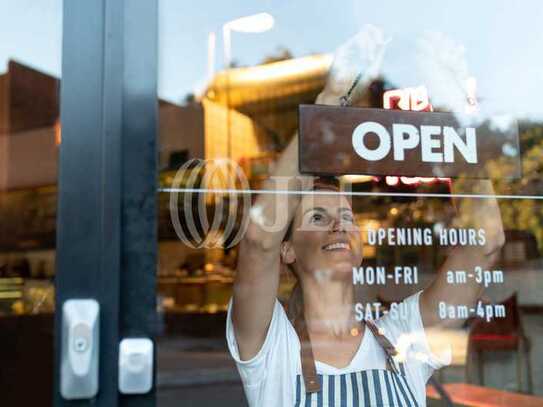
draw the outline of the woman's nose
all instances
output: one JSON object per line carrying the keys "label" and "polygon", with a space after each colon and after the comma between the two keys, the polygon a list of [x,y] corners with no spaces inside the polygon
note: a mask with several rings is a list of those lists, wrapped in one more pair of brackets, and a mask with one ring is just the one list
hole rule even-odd
{"label": "woman's nose", "polygon": [[332,230],[333,232],[340,231],[347,231],[346,226],[346,225],[341,219],[335,218],[334,218],[332,222]]}

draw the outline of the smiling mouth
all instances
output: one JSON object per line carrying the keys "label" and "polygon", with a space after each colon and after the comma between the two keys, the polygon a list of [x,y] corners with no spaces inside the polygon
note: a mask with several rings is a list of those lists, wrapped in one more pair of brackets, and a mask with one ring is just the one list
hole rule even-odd
{"label": "smiling mouth", "polygon": [[351,250],[350,246],[348,243],[340,242],[336,242],[338,243],[333,243],[323,246],[323,250],[327,251],[344,250]]}

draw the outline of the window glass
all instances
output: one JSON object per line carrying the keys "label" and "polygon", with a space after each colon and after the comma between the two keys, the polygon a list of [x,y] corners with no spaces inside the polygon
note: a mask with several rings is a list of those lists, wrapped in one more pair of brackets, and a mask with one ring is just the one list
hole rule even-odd
{"label": "window glass", "polygon": [[423,1],[377,4],[355,1],[269,1],[257,5],[242,1],[227,4],[160,1],[159,72],[160,161],[158,299],[161,330],[158,345],[158,400],[163,407],[180,400],[189,405],[298,405],[325,400],[331,405],[355,405],[365,398],[367,405],[433,405],[448,397],[459,405],[505,399],[504,404],[543,401],[540,389],[541,259],[543,244],[540,174],[543,112],[537,100],[542,90],[540,46],[542,7],[536,2],[457,2],[447,5]]}
{"label": "window glass", "polygon": [[62,3],[57,1],[35,2],[4,2],[0,3],[0,329],[0,358],[3,362],[0,386],[3,403],[7,405],[48,405],[53,397],[53,357],[55,246],[57,191],[57,173],[58,151],[61,140],[61,128],[59,118],[59,89],[61,66]]}

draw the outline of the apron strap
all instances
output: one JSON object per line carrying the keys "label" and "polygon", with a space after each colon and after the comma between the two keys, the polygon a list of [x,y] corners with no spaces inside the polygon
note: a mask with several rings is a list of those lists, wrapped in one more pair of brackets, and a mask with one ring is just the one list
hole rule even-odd
{"label": "apron strap", "polygon": [[366,327],[368,327],[374,336],[378,343],[384,351],[386,355],[386,369],[398,373],[399,373],[397,368],[394,362],[393,357],[399,353],[395,347],[378,328],[372,320],[366,320],[365,323]]}
{"label": "apron strap", "polygon": [[[318,379],[312,347],[303,312],[294,322],[294,327],[300,341],[301,347],[301,365],[306,393],[312,393],[321,391],[321,384]],[[386,355],[386,369],[395,373],[399,373],[393,359],[398,353],[393,344],[379,330],[379,329],[372,320],[363,320],[367,328],[369,328]]]}
{"label": "apron strap", "polygon": [[318,379],[312,347],[306,324],[303,314],[296,319],[294,326],[299,338],[301,346],[301,359],[302,375],[304,380],[305,388],[307,393],[319,392],[321,389],[321,385]]}

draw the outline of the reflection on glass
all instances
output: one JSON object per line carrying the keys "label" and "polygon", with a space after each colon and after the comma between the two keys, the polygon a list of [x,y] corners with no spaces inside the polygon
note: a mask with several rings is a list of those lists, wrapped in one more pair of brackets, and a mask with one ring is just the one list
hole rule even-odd
{"label": "reflection on glass", "polygon": [[[188,379],[165,358],[178,345],[179,366],[190,360],[194,371],[220,383],[237,383],[229,387],[234,406],[243,398],[240,380],[222,340],[228,305],[244,254],[243,245],[230,245],[232,236],[243,226],[243,215],[236,203],[245,192],[251,195],[253,219],[262,219],[265,214],[256,203],[271,190],[269,181],[299,127],[299,104],[339,105],[354,81],[358,82],[347,100],[359,107],[451,112],[461,125],[466,117],[476,118],[478,136],[485,142],[499,144],[499,156],[487,146],[479,151],[488,182],[479,182],[469,170],[453,177],[436,173],[357,173],[339,177],[339,189],[346,192],[362,244],[362,265],[353,273],[358,320],[394,309],[401,301],[430,284],[456,247],[499,237],[502,224],[505,241],[495,246],[494,263],[484,264],[473,259],[478,254],[466,251],[457,263],[446,262],[444,298],[476,284],[485,291],[474,296],[473,312],[464,302],[440,298],[433,309],[440,323],[424,332],[431,349],[450,348],[450,365],[436,371],[419,404],[436,402],[443,388],[455,402],[468,403],[470,395],[485,400],[495,397],[515,403],[519,392],[539,394],[535,364],[541,357],[535,345],[541,308],[538,292],[542,243],[539,173],[541,113],[533,103],[539,83],[531,68],[518,65],[520,60],[530,60],[530,66],[542,65],[515,45],[533,43],[521,35],[522,27],[505,38],[497,28],[505,16],[475,7],[462,3],[445,13],[427,5],[424,10],[400,5],[372,10],[349,4],[342,8],[353,15],[316,32],[316,26],[300,18],[312,7],[285,6],[296,21],[289,20],[280,6],[274,11],[275,29],[256,38],[241,35],[226,67],[192,89],[199,78],[188,68],[185,79],[164,76],[164,81],[183,83],[192,92],[182,106],[161,102],[161,155],[164,171],[161,176],[159,294],[164,326],[158,369],[176,376],[180,390],[208,384],[205,379]],[[251,189],[229,195],[229,191],[213,192],[214,186],[185,182],[171,190],[178,169],[191,158],[210,160],[230,159],[242,168]],[[202,240],[209,234],[224,244],[211,248],[192,248],[194,242],[183,243],[172,226],[170,196],[177,192],[180,203],[190,193],[192,208],[177,207],[184,233],[189,230],[188,213],[198,220],[198,187],[205,196],[205,211],[210,222],[219,214],[223,219],[214,230],[196,220],[195,229]],[[302,146],[302,153],[314,152],[316,167],[332,162],[339,166],[350,157],[334,153],[341,142],[349,143],[323,127],[323,140]],[[277,298],[287,312],[296,277],[283,264],[278,271]],[[309,33],[302,38],[291,34],[286,40],[278,32],[286,26],[305,28]],[[395,338],[395,346],[404,354],[414,344],[412,336]],[[192,32],[206,40],[208,31],[220,33],[221,22]],[[498,41],[507,50],[515,49],[516,61],[492,50]],[[217,363],[214,370],[206,370],[205,362],[194,363],[193,352]],[[453,22],[465,19],[474,23],[460,33]],[[195,396],[195,400],[212,400],[211,387]],[[266,45],[280,41],[284,51],[266,52]],[[228,215],[235,217],[235,230],[225,234]],[[423,365],[429,362],[423,351],[411,355]],[[175,390],[160,389],[159,400],[165,401]],[[322,6],[332,21],[341,11]],[[296,404],[297,379],[295,373],[290,379]],[[525,11],[509,10],[511,14],[530,20]],[[174,92],[164,87],[164,98],[171,100]],[[280,400],[289,392],[275,389]],[[258,312],[259,303],[243,312]],[[410,316],[398,308],[399,316],[407,320]],[[329,53],[342,43],[333,60]],[[355,36],[364,23],[373,24]],[[262,41],[256,53],[252,41]],[[509,393],[496,393],[499,386]],[[459,155],[459,143],[452,150]],[[503,65],[515,74],[506,74]],[[258,268],[258,259],[250,264]]]}
{"label": "reflection on glass", "polygon": [[57,167],[59,102],[58,98],[59,80],[19,62],[9,61],[7,72],[1,75],[6,112],[4,119],[5,131],[2,135],[5,158],[3,172],[5,176],[0,197],[0,214],[3,232],[0,241],[1,249],[1,274],[5,289],[2,294],[4,314],[21,314],[52,313],[54,308],[54,289],[53,285],[56,208],[56,175]]}
{"label": "reflection on glass", "polygon": [[34,5],[3,2],[0,8],[0,39],[3,44],[0,48],[0,333],[0,358],[3,362],[0,384],[2,405],[51,405],[53,397],[53,326],[55,306],[55,290],[54,285],[57,188],[57,155],[60,142],[59,99],[59,84],[61,36],[61,2],[46,2]]}

